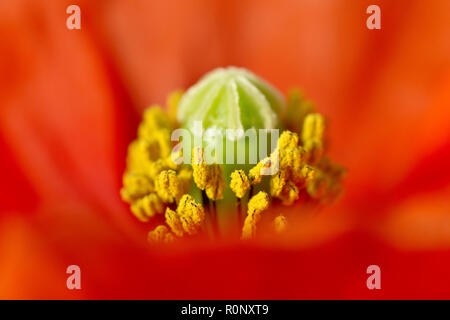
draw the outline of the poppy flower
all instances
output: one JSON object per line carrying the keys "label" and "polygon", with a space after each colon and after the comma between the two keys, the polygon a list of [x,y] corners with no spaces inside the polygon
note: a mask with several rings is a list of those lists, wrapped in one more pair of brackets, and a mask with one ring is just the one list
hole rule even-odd
{"label": "poppy flower", "polygon": [[[221,298],[248,299],[353,298],[450,298],[450,214],[450,141],[450,4],[446,1],[377,1],[381,11],[381,30],[368,30],[366,24],[368,2],[262,1],[138,1],[132,6],[122,1],[77,1],[81,11],[81,30],[66,29],[68,1],[18,1],[0,3],[0,104],[1,191],[0,196],[0,298],[129,298],[172,299]],[[191,87],[206,71],[233,64],[253,71],[285,93],[293,86],[301,86],[303,92],[329,120],[330,156],[348,169],[342,198],[313,215],[297,215],[300,227],[284,242],[243,243],[239,240],[215,243],[196,241],[170,246],[149,246],[146,233],[157,226],[136,220],[120,197],[127,147],[134,138],[144,109],[155,103],[162,104],[170,91]],[[81,290],[69,290],[66,285],[68,265],[79,265],[81,272]],[[379,265],[381,272],[381,290],[369,290],[366,284],[369,265]]]}

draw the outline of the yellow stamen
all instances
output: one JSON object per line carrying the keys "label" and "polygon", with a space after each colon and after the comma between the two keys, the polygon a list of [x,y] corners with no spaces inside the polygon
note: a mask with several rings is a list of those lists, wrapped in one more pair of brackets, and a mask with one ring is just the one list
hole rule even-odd
{"label": "yellow stamen", "polygon": [[276,175],[272,176],[270,185],[271,195],[281,200],[283,205],[290,205],[299,198],[299,190],[296,185],[289,180],[285,170],[280,170]]}
{"label": "yellow stamen", "polygon": [[142,140],[135,140],[131,142],[128,148],[127,161],[127,172],[130,172],[142,174],[146,174],[149,168],[150,160],[147,156],[143,151]]}
{"label": "yellow stamen", "polygon": [[138,137],[150,140],[153,138],[155,132],[160,131],[167,131],[170,133],[172,129],[172,125],[169,118],[165,112],[158,106],[154,105],[146,109],[143,115],[143,120],[139,126],[138,131]]}
{"label": "yellow stamen", "polygon": [[178,206],[177,211],[180,215],[187,216],[191,217],[193,222],[199,227],[202,222],[203,224],[203,222],[205,218],[205,213],[202,205],[197,203],[191,195],[185,194],[181,199]]}
{"label": "yellow stamen", "polygon": [[300,180],[302,178],[300,173],[303,161],[304,150],[300,147],[290,148],[291,149],[280,150],[280,168],[286,170],[292,179],[296,181]]}
{"label": "yellow stamen", "polygon": [[210,171],[204,159],[203,149],[201,147],[197,147],[193,149],[193,157],[192,161],[193,175],[194,181],[200,190],[204,190],[207,186],[210,179]]}
{"label": "yellow stamen", "polygon": [[131,210],[134,215],[141,221],[146,222],[156,214],[162,213],[164,209],[164,205],[157,195],[154,193],[145,196],[135,201],[131,204]]}
{"label": "yellow stamen", "polygon": [[165,170],[160,172],[160,173],[155,181],[155,188],[158,195],[163,201],[168,203],[172,203],[179,200],[184,192],[182,183],[178,179],[176,172],[173,170]]}
{"label": "yellow stamen", "polygon": [[302,133],[302,139],[303,145],[307,153],[307,158],[310,163],[316,163],[322,156],[323,152],[323,148],[325,128],[325,121],[323,116],[317,113],[307,114],[304,121]]}
{"label": "yellow stamen", "polygon": [[297,134],[288,130],[285,130],[281,135],[279,138],[278,143],[278,148],[281,150],[294,148],[298,146],[299,138]]}
{"label": "yellow stamen", "polygon": [[288,206],[293,204],[299,197],[299,190],[296,185],[288,181],[283,187],[282,191],[278,196],[278,197],[282,202],[282,204]]}
{"label": "yellow stamen", "polygon": [[170,227],[175,234],[180,237],[186,233],[189,235],[193,235],[197,233],[200,229],[205,219],[205,215],[203,207],[200,204],[196,203],[192,196],[186,194],[181,198],[176,212],[168,208],[166,210],[166,222]]}
{"label": "yellow stamen", "polygon": [[153,179],[156,180],[161,172],[167,170],[171,169],[167,160],[165,159],[159,159],[155,161],[150,163],[148,167],[147,175]]}
{"label": "yellow stamen", "polygon": [[172,125],[169,118],[160,107],[154,106],[147,109],[144,114],[143,120],[138,129],[138,139],[142,154],[150,161],[154,161],[160,158],[164,158],[170,156],[171,146],[170,136],[172,129]]}
{"label": "yellow stamen", "polygon": [[[175,92],[167,98],[168,113],[157,107],[152,107],[145,111],[142,122],[138,128],[138,137],[129,145],[126,168],[123,178],[123,186],[120,192],[122,199],[129,203],[132,212],[140,221],[147,221],[156,214],[165,212],[166,226],[158,226],[147,235],[150,242],[168,242],[185,235],[193,235],[200,231],[205,221],[205,212],[203,206],[196,203],[193,197],[187,194],[192,187],[196,189],[192,182],[202,191],[202,199],[206,204],[212,201],[211,223],[215,223],[216,201],[224,197],[225,187],[224,166],[217,164],[208,165],[205,161],[202,147],[194,148],[192,165],[183,164],[178,160],[183,157],[181,150],[171,156],[172,143],[169,138],[173,128],[177,127],[176,114],[182,92]],[[304,100],[298,92],[293,92],[288,100],[288,111],[285,115],[283,127],[294,131],[284,131],[279,138],[276,147],[269,157],[262,160],[246,173],[242,170],[236,170],[230,174],[230,188],[238,199],[238,209],[245,205],[241,200],[254,185],[261,184],[257,189],[267,190],[269,186],[261,183],[264,175],[269,175],[270,183],[270,194],[272,198],[277,198],[285,205],[291,205],[299,198],[300,192],[304,192],[312,198],[322,202],[334,199],[342,190],[342,179],[345,174],[345,169],[324,157],[326,123],[323,116],[314,112],[314,106],[308,101]],[[248,209],[241,235],[242,239],[254,238],[262,212],[268,208],[271,201],[268,194],[262,191],[250,199],[247,204]],[[287,221],[285,216],[281,215],[273,220],[275,232],[280,232],[286,228]],[[177,210],[166,209],[166,203],[177,203]]]}
{"label": "yellow stamen", "polygon": [[154,161],[160,158],[166,157],[170,154],[171,148],[170,135],[168,130],[161,130],[157,131],[154,131],[152,136],[149,138],[142,138],[138,140],[138,145],[143,156],[147,161]]}
{"label": "yellow stamen", "polygon": [[253,185],[258,184],[262,181],[263,174],[262,173],[262,169],[265,168],[271,168],[272,161],[271,157],[267,157],[262,160],[255,166],[249,171],[249,176],[250,180]]}
{"label": "yellow stamen", "polygon": [[247,191],[250,187],[250,182],[247,176],[243,170],[235,170],[231,175],[230,187],[232,190],[236,195],[236,197],[240,199],[240,198],[244,197]]}
{"label": "yellow stamen", "polygon": [[121,191],[122,199],[127,202],[131,202],[148,194],[154,191],[154,187],[152,182],[147,176],[140,174],[134,174],[128,173],[123,176],[123,187]]}
{"label": "yellow stamen", "polygon": [[173,242],[175,239],[173,235],[168,229],[167,227],[163,225],[158,225],[154,230],[149,232],[148,235],[148,241],[152,243],[162,243],[160,242],[168,243]]}
{"label": "yellow stamen", "polygon": [[170,227],[172,232],[179,237],[183,237],[184,231],[183,227],[179,214],[175,211],[171,210],[170,208],[166,208],[165,217],[167,225]]}
{"label": "yellow stamen", "polygon": [[301,175],[304,181],[304,184],[307,185],[314,179],[315,175],[315,171],[313,167],[306,165],[302,167],[301,171]]}
{"label": "yellow stamen", "polygon": [[225,181],[223,175],[223,167],[217,164],[207,165],[204,159],[204,152],[201,147],[197,147],[193,149],[193,158],[192,162],[193,174],[194,181],[200,190],[205,190],[208,197],[213,200],[223,199],[223,192],[226,186]]}
{"label": "yellow stamen", "polygon": [[248,204],[248,213],[243,226],[241,238],[244,239],[250,239],[254,237],[256,233],[256,226],[259,221],[261,217],[260,214],[268,208],[270,201],[269,197],[266,192],[261,191],[251,198]]}
{"label": "yellow stamen", "polygon": [[283,170],[279,170],[277,174],[273,175],[271,178],[270,184],[270,188],[271,196],[276,197],[280,196],[286,183],[285,171]]}
{"label": "yellow stamen", "polygon": [[300,170],[303,162],[304,155],[304,151],[302,147],[298,146],[299,139],[297,134],[286,130],[282,134],[279,139],[278,143],[277,148],[274,152],[278,152],[280,167],[282,170],[286,171],[286,179],[291,179],[298,183],[302,178],[300,174]]}

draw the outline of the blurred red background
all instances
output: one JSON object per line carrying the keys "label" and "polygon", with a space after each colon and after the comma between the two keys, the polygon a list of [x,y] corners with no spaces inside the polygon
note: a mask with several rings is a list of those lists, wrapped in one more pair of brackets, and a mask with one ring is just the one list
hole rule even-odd
{"label": "blurred red background", "polygon": [[[161,298],[293,299],[298,298],[450,298],[450,80],[450,2],[446,0],[348,1],[193,0],[189,1],[58,1],[16,0],[0,2],[0,298]],[[118,196],[128,143],[134,138],[142,110],[152,103],[163,103],[169,91],[190,86],[204,73],[219,66],[240,65],[257,73],[286,93],[291,86],[300,86],[330,120],[331,156],[349,169],[344,195],[339,202],[306,222],[298,232],[298,241],[285,248],[233,243],[214,246],[206,244],[158,251],[146,245],[147,226],[137,222]],[[66,266],[73,264],[81,266],[82,291],[66,289]],[[366,7],[373,3],[381,6],[381,30],[366,29]],[[66,29],[66,7],[72,3],[81,7],[81,30]],[[381,267],[381,290],[366,289],[366,268],[373,263]]]}

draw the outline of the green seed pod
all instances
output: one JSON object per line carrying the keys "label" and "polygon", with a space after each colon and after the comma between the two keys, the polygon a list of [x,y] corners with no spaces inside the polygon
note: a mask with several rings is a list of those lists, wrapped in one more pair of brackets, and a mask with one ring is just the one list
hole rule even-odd
{"label": "green seed pod", "polygon": [[203,129],[214,128],[222,130],[227,129],[241,129],[246,130],[250,128],[261,129],[274,129],[280,127],[279,115],[285,104],[283,96],[271,85],[247,70],[241,68],[229,67],[216,69],[204,76],[198,83],[194,85],[184,94],[179,103],[177,116],[178,120],[185,128],[193,130],[194,121],[201,121]]}

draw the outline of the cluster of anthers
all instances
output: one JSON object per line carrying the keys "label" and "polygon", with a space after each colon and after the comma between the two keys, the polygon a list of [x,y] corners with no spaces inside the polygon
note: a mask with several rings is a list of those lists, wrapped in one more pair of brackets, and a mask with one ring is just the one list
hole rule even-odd
{"label": "cluster of anthers", "polygon": [[[184,237],[189,237],[208,230],[214,234],[218,234],[216,202],[224,197],[224,192],[228,186],[234,193],[235,211],[230,213],[238,216],[237,221],[241,239],[251,239],[256,236],[258,222],[270,206],[290,206],[300,201],[327,202],[335,198],[341,191],[341,182],[345,172],[343,167],[334,163],[324,155],[326,148],[325,132],[326,126],[324,117],[315,111],[312,103],[302,98],[298,91],[294,90],[289,94],[285,112],[281,117],[285,129],[280,135],[277,145],[268,157],[260,161],[247,172],[241,169],[234,170],[229,177],[225,177],[223,164],[207,164],[204,159],[203,148],[199,147],[193,149],[191,164],[176,164],[172,159],[172,143],[170,137],[172,131],[179,126],[175,116],[181,92],[172,93],[168,99],[166,112],[158,106],[152,106],[145,111],[142,122],[138,129],[138,136],[129,146],[126,168],[123,178],[122,199],[130,204],[131,211],[141,221],[146,222],[155,217],[163,217],[164,223],[149,231],[148,238],[150,242],[171,242]],[[288,216],[283,214],[274,217],[272,223],[274,233],[281,233],[287,228]],[[260,170],[265,167],[278,169],[274,175],[262,176]],[[201,199],[196,200],[189,192],[194,187],[201,190]],[[267,188],[256,188],[265,181]]]}
{"label": "cluster of anthers", "polygon": [[[166,225],[157,226],[147,237],[152,241],[171,241],[186,235],[195,235],[201,230],[206,219],[205,206],[214,206],[216,200],[222,199],[226,185],[222,166],[218,164],[207,165],[204,160],[202,148],[193,149],[193,160],[191,165],[178,165],[173,162],[171,156],[172,144],[170,140],[170,133],[173,128],[174,120],[159,107],[154,106],[145,111],[144,120],[138,128],[138,137],[129,147],[126,172],[123,177],[122,199],[129,203],[133,214],[141,221],[146,222],[156,215],[165,213]],[[269,157],[262,160],[247,173],[242,170],[236,170],[231,173],[229,186],[236,196],[238,214],[241,215],[241,199],[253,190],[253,186],[262,182],[261,168],[265,166],[269,167],[272,161],[279,161],[279,171],[270,177],[270,193],[262,191],[250,197],[247,213],[242,228],[242,239],[254,238],[261,213],[277,200],[282,204],[288,206],[293,204],[303,192],[313,199],[328,200],[338,195],[341,189],[340,181],[345,171],[341,166],[334,164],[327,158],[323,157],[324,149],[324,135],[325,125],[323,116],[310,110],[300,108],[310,105],[288,103],[289,108],[296,108],[305,112],[300,136],[293,131],[285,130],[279,138],[277,147]],[[203,193],[203,203],[198,203],[188,194],[192,180]],[[273,219],[275,232],[282,232],[287,225],[287,218],[282,214]],[[168,99],[169,110],[175,108],[180,93],[175,93]],[[215,210],[208,208],[207,212],[213,216]],[[215,217],[211,216],[210,220],[214,222]],[[296,92],[290,96],[295,98]]]}

